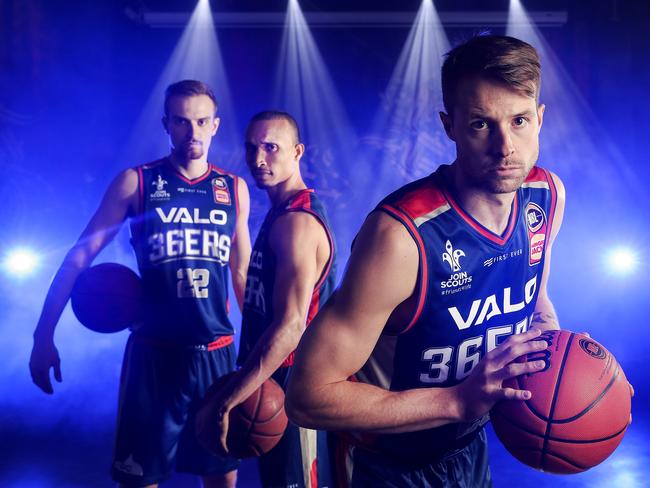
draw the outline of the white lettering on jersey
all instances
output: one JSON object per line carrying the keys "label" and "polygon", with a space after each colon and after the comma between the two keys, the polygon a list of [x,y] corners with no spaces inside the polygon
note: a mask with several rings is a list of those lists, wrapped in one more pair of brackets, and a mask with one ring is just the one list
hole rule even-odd
{"label": "white lettering on jersey", "polygon": [[505,340],[509,335],[523,333],[528,329],[529,321],[527,316],[520,321],[514,324],[499,326],[487,329],[484,336],[478,336],[467,339],[456,347],[448,346],[423,349],[421,360],[426,363],[427,373],[419,373],[420,382],[426,384],[438,384],[443,383],[450,379],[460,381],[467,377],[482,358],[482,347],[485,342],[485,352],[490,352]]}
{"label": "white lettering on jersey", "polygon": [[459,330],[464,330],[474,325],[479,325],[495,316],[522,310],[525,306],[531,302],[536,292],[537,280],[537,274],[525,284],[523,301],[512,303],[511,292],[511,288],[507,287],[503,291],[502,307],[499,307],[498,299],[496,294],[491,295],[484,299],[478,299],[473,301],[469,311],[465,319],[457,307],[449,307],[448,310],[456,325]]}
{"label": "white lettering on jersey", "polygon": [[227,212],[219,209],[214,209],[210,210],[208,217],[201,217],[201,209],[197,208],[192,209],[191,213],[189,209],[182,207],[172,207],[167,215],[161,207],[156,207],[155,210],[163,223],[209,224],[220,225],[225,225],[228,219]]}
{"label": "white lettering on jersey", "polygon": [[222,264],[226,264],[230,258],[231,239],[229,235],[220,234],[216,231],[200,229],[174,229],[161,233],[156,233],[148,237],[149,251],[149,259],[152,265],[164,260],[187,258],[206,258],[218,261]]}

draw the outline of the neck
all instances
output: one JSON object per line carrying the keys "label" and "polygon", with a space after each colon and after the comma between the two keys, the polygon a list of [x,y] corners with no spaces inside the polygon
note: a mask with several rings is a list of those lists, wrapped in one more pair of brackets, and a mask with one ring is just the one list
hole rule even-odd
{"label": "neck", "polygon": [[298,175],[288,180],[273,187],[267,189],[267,193],[271,202],[272,206],[276,206],[282,203],[300,191],[308,188],[300,176]]}
{"label": "neck", "polygon": [[188,160],[179,158],[172,152],[168,158],[170,163],[180,174],[189,179],[194,179],[203,175],[207,171],[208,165],[206,156],[198,159],[190,159]]}
{"label": "neck", "polygon": [[456,167],[452,165],[450,173],[446,179],[447,183],[450,187],[454,196],[460,204],[475,220],[495,234],[500,235],[504,232],[508,224],[513,200],[515,196],[515,192],[505,193],[493,193],[469,184],[467,179],[460,175]]}

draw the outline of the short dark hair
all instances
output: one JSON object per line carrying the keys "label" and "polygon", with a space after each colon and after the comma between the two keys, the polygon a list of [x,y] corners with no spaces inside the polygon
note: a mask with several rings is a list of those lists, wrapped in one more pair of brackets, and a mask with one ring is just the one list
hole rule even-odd
{"label": "short dark hair", "polygon": [[288,113],[283,111],[271,110],[265,110],[267,111],[262,111],[254,115],[250,120],[247,127],[246,133],[254,123],[259,121],[276,120],[280,119],[287,121],[294,130],[295,134],[296,143],[301,143],[301,137],[298,125],[294,117]]}
{"label": "short dark hair", "polygon": [[448,114],[452,115],[459,84],[465,79],[477,77],[505,84],[517,92],[539,101],[539,96],[541,84],[541,66],[538,53],[530,44],[510,36],[479,35],[454,48],[446,54],[446,58],[442,66],[441,75],[443,102]]}
{"label": "short dark hair", "polygon": [[215,110],[214,109],[215,116],[217,111],[217,103],[216,98],[210,86],[203,82],[195,80],[182,80],[169,85],[165,91],[164,106],[164,111],[165,115],[168,115],[168,107],[170,98],[176,96],[189,97],[191,96],[206,95],[212,100]]}

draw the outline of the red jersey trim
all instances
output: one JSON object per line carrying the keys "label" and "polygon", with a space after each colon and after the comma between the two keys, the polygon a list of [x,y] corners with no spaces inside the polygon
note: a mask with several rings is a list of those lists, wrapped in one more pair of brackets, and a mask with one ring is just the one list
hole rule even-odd
{"label": "red jersey trim", "polygon": [[492,242],[501,246],[505,245],[511,236],[515,229],[519,206],[519,201],[518,192],[515,192],[508,223],[505,232],[500,236],[488,230],[479,223],[461,207],[445,189],[441,187],[441,190],[451,206],[469,226],[478,233]]}
{"label": "red jersey trim", "polygon": [[419,318],[423,309],[426,295],[428,279],[428,274],[426,254],[424,244],[416,226],[409,216],[399,209],[387,204],[383,204],[378,208],[384,211],[396,219],[404,225],[412,236],[415,241],[418,248],[419,256],[419,271],[418,275],[419,287],[417,302],[413,316],[406,326],[400,331],[396,331],[394,335],[402,334],[412,328]]}
{"label": "red jersey trim", "polygon": [[553,231],[553,224],[555,213],[557,201],[557,189],[555,183],[551,174],[548,170],[542,170],[546,179],[548,182],[551,195],[551,203],[550,210],[548,218],[549,237],[545,243],[545,252],[550,244]]}
{"label": "red jersey trim", "polygon": [[189,179],[183,175],[171,164],[169,164],[170,168],[180,179],[191,186],[195,185],[203,181],[209,177],[214,166],[208,163],[207,169],[205,173],[198,177],[193,179]]}

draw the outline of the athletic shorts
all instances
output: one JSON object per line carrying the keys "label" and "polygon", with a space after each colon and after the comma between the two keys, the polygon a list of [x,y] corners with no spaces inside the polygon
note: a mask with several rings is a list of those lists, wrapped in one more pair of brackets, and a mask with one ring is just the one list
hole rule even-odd
{"label": "athletic shorts", "polygon": [[386,456],[360,448],[354,448],[352,455],[352,472],[351,487],[356,488],[363,488],[379,486],[389,488],[490,488],[492,484],[488,461],[487,437],[485,432],[482,428],[474,440],[464,447],[436,461],[424,466],[416,467],[408,467]]}
{"label": "athletic shorts", "polygon": [[233,458],[216,456],[202,447],[194,436],[194,418],[200,402],[210,385],[219,377],[235,369],[235,348],[229,335],[210,345],[210,350],[205,346],[181,348],[152,344],[149,339],[144,339],[132,334],[127,343],[121,377],[114,458],[112,468],[112,476],[115,481],[132,486],[141,486],[157,483],[169,477],[174,469],[185,472],[203,476],[224,474],[237,468],[239,461]]}
{"label": "athletic shorts", "polygon": [[[328,449],[328,440],[327,433],[303,428],[289,422],[286,430],[280,441],[272,450],[258,458],[258,463],[261,483],[264,488],[305,488],[332,487]],[[274,373],[273,377],[285,390],[291,367],[282,367]]]}

